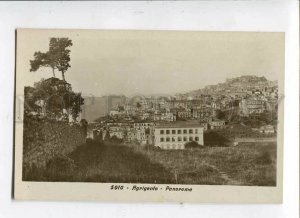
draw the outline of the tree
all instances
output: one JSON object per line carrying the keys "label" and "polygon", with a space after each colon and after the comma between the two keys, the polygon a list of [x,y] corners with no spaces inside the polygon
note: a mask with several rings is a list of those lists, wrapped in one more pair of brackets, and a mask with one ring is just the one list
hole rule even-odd
{"label": "tree", "polygon": [[49,51],[45,53],[39,51],[34,53],[34,60],[30,60],[30,64],[31,68],[30,67],[30,72],[34,72],[41,68],[42,67],[50,67],[52,69],[53,77],[55,77],[55,71],[56,67],[54,61],[52,60],[51,59],[52,56],[51,56]]}
{"label": "tree", "polygon": [[226,114],[221,110],[219,108],[216,112],[216,118],[218,119],[222,119],[220,120],[225,119]]}
{"label": "tree", "polygon": [[106,129],[106,132],[104,137],[104,141],[110,141],[111,137],[110,138],[110,133],[108,129]]}
{"label": "tree", "polygon": [[88,123],[85,119],[81,119],[80,121],[80,125],[82,128],[84,132],[85,137],[87,137],[87,131]]}
{"label": "tree", "polygon": [[73,45],[71,40],[67,38],[52,38],[50,39],[49,48],[49,52],[51,57],[50,59],[54,62],[57,69],[62,73],[62,77],[65,82],[65,72],[69,69],[67,68],[71,67],[69,63],[70,59],[70,49],[67,49]]}
{"label": "tree", "polygon": [[84,103],[84,99],[82,98],[81,93],[77,93],[73,92],[70,84],[66,83],[61,80],[57,78],[50,78],[46,80],[43,79],[39,82],[35,83],[34,88],[26,88],[25,97],[26,102],[31,109],[32,110],[39,110],[34,108],[37,101],[43,101],[43,106],[47,115],[49,116],[60,117],[63,115],[63,109],[70,110],[73,120],[77,120],[76,119],[81,111],[81,107]]}
{"label": "tree", "polygon": [[138,102],[137,101],[136,106],[137,108],[141,108],[143,106]]}
{"label": "tree", "polygon": [[24,87],[24,113],[26,114],[32,112],[37,112],[41,110],[41,106],[40,106],[37,104],[36,103],[38,99],[37,98],[35,95],[35,89],[32,87]]}
{"label": "tree", "polygon": [[34,53],[34,59],[30,60],[31,70],[30,68],[31,73],[36,71],[42,67],[49,67],[52,69],[53,77],[55,77],[55,69],[56,69],[62,73],[62,78],[65,82],[65,72],[69,69],[67,68],[71,67],[69,63],[70,61],[70,51],[69,47],[73,45],[71,40],[67,38],[50,38],[49,46],[49,50],[47,52],[43,53],[39,51]]}
{"label": "tree", "polygon": [[85,104],[84,103],[84,100],[81,95],[81,93],[70,92],[68,97],[70,102],[69,101],[70,110],[73,120],[75,121],[78,116],[78,115],[81,111],[81,105]]}

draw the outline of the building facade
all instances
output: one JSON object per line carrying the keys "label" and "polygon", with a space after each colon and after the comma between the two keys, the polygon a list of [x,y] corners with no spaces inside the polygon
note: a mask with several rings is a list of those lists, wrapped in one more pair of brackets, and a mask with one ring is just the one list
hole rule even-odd
{"label": "building facade", "polygon": [[204,127],[199,124],[190,124],[183,122],[184,124],[176,122],[172,122],[174,123],[164,124],[160,124],[156,126],[155,127],[154,138],[155,142],[155,146],[159,147],[163,149],[184,149],[186,143],[194,141],[198,143],[200,145],[204,145],[203,134],[203,128]]}

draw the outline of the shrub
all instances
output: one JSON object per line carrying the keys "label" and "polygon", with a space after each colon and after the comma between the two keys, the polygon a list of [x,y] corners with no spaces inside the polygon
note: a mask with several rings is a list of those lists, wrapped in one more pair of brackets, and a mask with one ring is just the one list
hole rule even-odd
{"label": "shrub", "polygon": [[192,142],[187,142],[185,145],[185,149],[193,149],[198,148],[199,149],[203,146],[199,145],[196,141],[190,141]]}
{"label": "shrub", "polygon": [[225,146],[229,141],[230,143],[229,137],[226,137],[221,134],[220,135],[221,131],[212,130],[204,133],[204,145],[211,146]]}

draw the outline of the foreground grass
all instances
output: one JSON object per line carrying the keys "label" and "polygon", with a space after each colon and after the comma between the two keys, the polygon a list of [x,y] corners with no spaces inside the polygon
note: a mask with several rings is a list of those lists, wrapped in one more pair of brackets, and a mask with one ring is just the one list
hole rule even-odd
{"label": "foreground grass", "polygon": [[123,145],[109,144],[105,145],[98,142],[91,142],[77,148],[67,159],[65,158],[57,158],[48,163],[45,170],[38,169],[24,170],[24,180],[31,181],[57,181],[80,182],[105,182],[132,183],[183,184],[231,185],[266,186],[276,186],[276,143],[245,143],[235,147],[206,147],[202,149],[190,150],[169,150],[147,149],[140,147],[130,147]]}
{"label": "foreground grass", "polygon": [[172,172],[177,172],[179,183],[188,184],[217,184],[236,185],[259,186],[276,186],[276,143],[243,143],[236,147],[206,147],[202,149],[181,151],[173,150],[151,150],[147,151],[139,149],[139,151],[145,153],[153,162],[158,162]]}
{"label": "foreground grass", "polygon": [[69,155],[69,159],[58,158],[49,163],[48,164],[46,170],[35,169],[31,169],[31,171],[26,173],[24,180],[35,181],[57,181],[80,182],[104,182],[149,183],[173,183],[174,181],[173,175],[168,171],[159,163],[151,162],[147,156],[140,153],[135,153],[132,148],[120,145],[105,145],[98,142],[91,142],[79,147]]}

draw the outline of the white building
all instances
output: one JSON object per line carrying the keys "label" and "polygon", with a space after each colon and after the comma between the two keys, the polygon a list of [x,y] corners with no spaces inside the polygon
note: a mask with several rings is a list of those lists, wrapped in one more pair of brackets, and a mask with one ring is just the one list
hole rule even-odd
{"label": "white building", "polygon": [[134,129],[138,130],[143,129],[153,128],[154,124],[153,122],[140,121],[136,121],[135,123],[134,121]]}
{"label": "white building", "polygon": [[180,122],[162,123],[155,126],[155,146],[159,147],[163,149],[184,149],[186,143],[193,141],[197,142],[200,145],[204,145],[203,134],[203,126],[199,123],[184,121]]}
{"label": "white building", "polygon": [[215,119],[209,122],[209,129],[220,129],[225,128],[225,122],[226,121],[222,120]]}
{"label": "white building", "polygon": [[275,130],[273,126],[271,125],[267,125],[260,127],[259,130],[261,133],[270,134],[274,134],[275,132]]}

